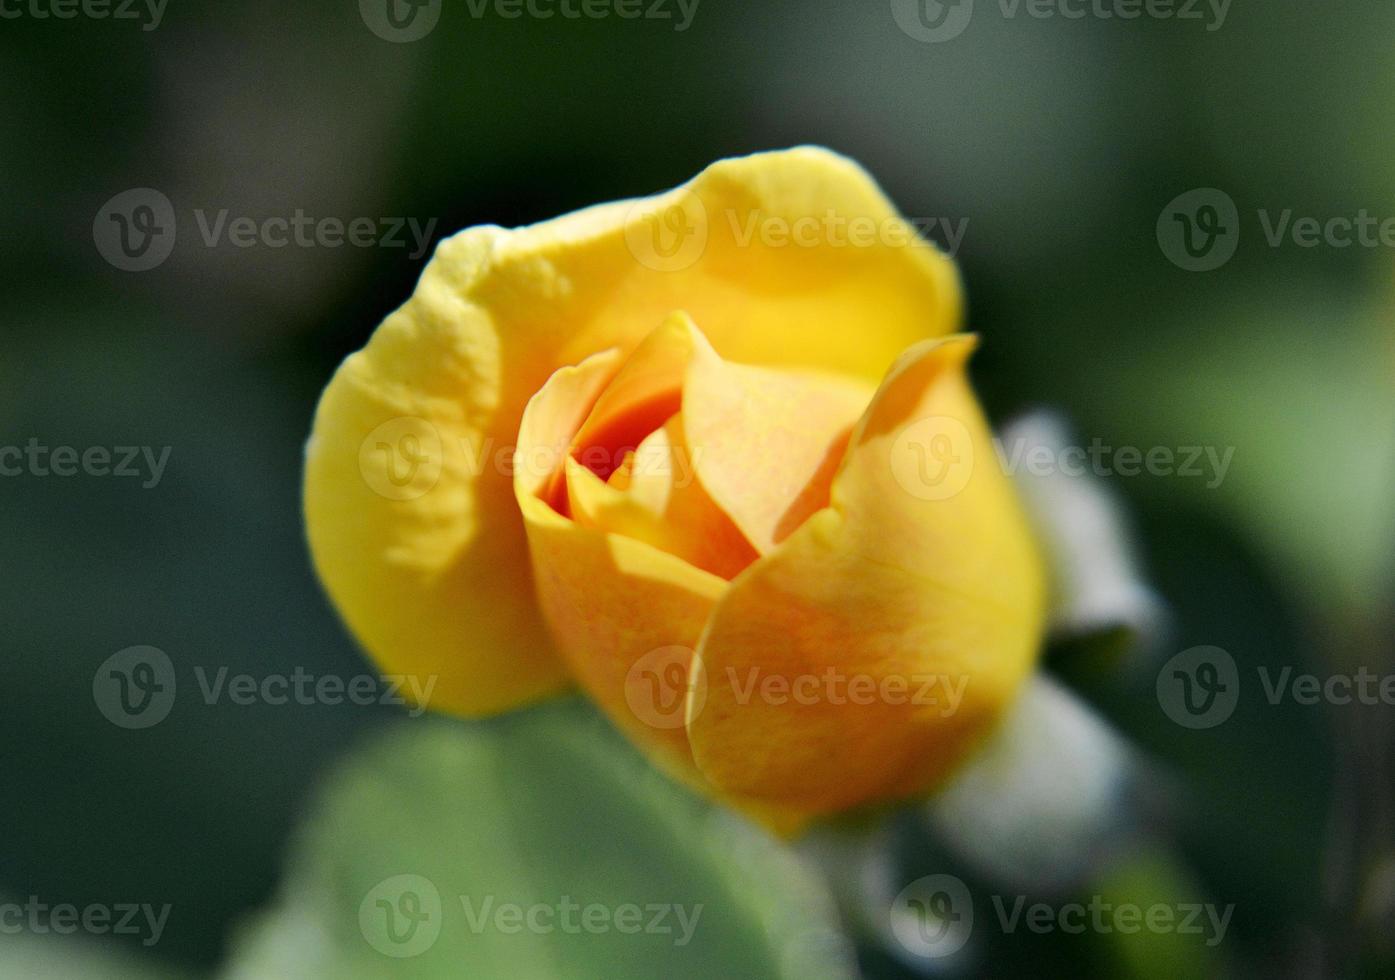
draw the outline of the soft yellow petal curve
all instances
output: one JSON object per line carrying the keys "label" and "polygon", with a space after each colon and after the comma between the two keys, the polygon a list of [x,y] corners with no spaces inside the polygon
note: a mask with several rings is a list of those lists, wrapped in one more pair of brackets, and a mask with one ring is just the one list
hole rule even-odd
{"label": "soft yellow petal curve", "polygon": [[350,629],[384,672],[435,679],[430,707],[468,715],[490,714],[559,690],[569,683],[564,666],[555,658],[532,596],[531,578],[510,483],[514,435],[495,423],[501,399],[499,345],[488,314],[460,297],[459,281],[487,261],[491,235],[486,232],[456,238],[427,270],[413,298],[379,327],[367,348],[345,360],[321,398],[306,451],[304,501],[308,540],[318,574]]}

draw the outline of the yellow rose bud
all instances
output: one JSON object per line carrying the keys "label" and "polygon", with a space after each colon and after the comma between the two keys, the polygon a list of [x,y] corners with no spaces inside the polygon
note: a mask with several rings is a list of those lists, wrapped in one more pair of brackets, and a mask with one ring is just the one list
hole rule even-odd
{"label": "yellow rose bud", "polygon": [[994,725],[1032,667],[1042,625],[1043,583],[1033,543],[964,372],[975,339],[954,334],[962,306],[953,264],[916,234],[857,165],[823,149],[805,148],[717,162],[684,187],[654,198],[604,205],[523,229],[472,228],[442,243],[414,294],[339,371],[324,394],[307,451],[305,505],[316,568],[347,623],[385,672],[435,676],[432,707],[470,716],[496,713],[578,684],[626,733],[673,775],[789,831],[811,816],[929,792]]}

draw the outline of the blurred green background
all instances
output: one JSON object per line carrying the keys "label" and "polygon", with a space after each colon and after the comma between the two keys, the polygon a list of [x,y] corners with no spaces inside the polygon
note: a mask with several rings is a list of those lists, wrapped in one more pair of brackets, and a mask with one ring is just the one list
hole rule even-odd
{"label": "blurred green background", "polygon": [[[160,485],[120,478],[0,477],[0,645],[0,894],[74,903],[169,902],[170,922],[154,949],[118,939],[130,970],[212,971],[242,924],[273,898],[297,827],[327,768],[403,713],[390,707],[209,705],[182,695],[167,721],[142,732],[113,727],[93,705],[93,671],[114,652],[140,643],[166,650],[180,671],[358,673],[366,669],[311,573],[299,518],[299,460],[317,396],[333,370],[410,291],[426,260],[405,248],[205,247],[188,215],[194,207],[249,216],[417,217],[443,235],[483,221],[512,226],[677,184],[720,156],[811,142],[858,158],[907,215],[969,220],[960,253],[972,328],[984,336],[974,378],[995,421],[1040,404],[1060,409],[1083,437],[1118,445],[1235,447],[1223,485],[1174,477],[1112,478],[1139,534],[1148,576],[1174,612],[1166,653],[1213,643],[1242,665],[1292,665],[1298,672],[1395,671],[1390,635],[1395,514],[1395,250],[1267,245],[1256,212],[1395,217],[1395,5],[1235,0],[1217,31],[1203,21],[1035,18],[980,0],[964,34],[927,44],[901,31],[887,2],[702,0],[686,31],[667,21],[473,18],[463,0],[445,0],[438,26],[419,42],[390,44],[369,31],[355,1],[227,4],[172,0],[154,31],[132,21],[19,17],[0,22],[0,200],[5,297],[0,313],[0,444],[172,447]],[[1220,733],[1183,730],[1158,710],[1154,669],[1076,667],[1061,673],[1156,765],[1187,892],[1237,904],[1224,954],[1207,968],[1243,975],[1390,975],[1395,902],[1395,708],[1245,703]],[[119,191],[155,187],[175,202],[181,233],[168,262],[143,274],[114,269],[93,246],[93,216]],[[1215,272],[1188,273],[1167,260],[1154,234],[1160,211],[1192,187],[1223,188],[1240,209],[1236,257]],[[1023,961],[1042,974],[1129,974],[1104,937],[1003,937],[975,969],[991,975]],[[868,975],[903,976],[892,957],[863,950]]]}

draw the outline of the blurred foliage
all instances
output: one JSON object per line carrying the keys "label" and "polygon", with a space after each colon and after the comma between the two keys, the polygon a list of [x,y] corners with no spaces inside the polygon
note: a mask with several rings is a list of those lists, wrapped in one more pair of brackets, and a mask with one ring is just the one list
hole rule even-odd
{"label": "blurred foliage", "polygon": [[[853,976],[851,949],[839,934],[831,901],[818,878],[775,840],[676,789],[584,703],[572,701],[468,725],[442,720],[400,725],[335,777],[303,836],[277,903],[249,933],[227,976],[252,979],[274,976],[342,978],[380,976],[392,941],[378,931],[378,908],[367,909],[369,945],[360,935],[360,905],[381,883],[406,874],[429,899],[439,937],[423,934],[424,952],[393,964],[393,976],[471,978],[646,976],[684,978],[743,976],[793,980],[844,980]],[[614,910],[637,904],[636,920],[589,918],[587,906]],[[542,923],[541,932],[507,925],[515,906]]]}
{"label": "blurred foliage", "polygon": [[[303,549],[298,496],[300,448],[318,392],[332,370],[409,291],[424,262],[403,250],[204,248],[188,226],[165,266],[137,276],[108,267],[92,247],[91,220],[103,202],[126,187],[158,187],[187,211],[437,218],[440,233],[483,221],[511,225],[676,184],[718,156],[802,142],[824,143],[862,160],[907,214],[970,219],[961,254],[972,327],[986,338],[974,376],[995,419],[1048,403],[1109,444],[1235,446],[1235,463],[1221,487],[1156,476],[1113,480],[1135,513],[1151,576],[1177,619],[1172,651],[1203,643],[1225,647],[1245,669],[1264,664],[1318,672],[1391,665],[1395,257],[1386,249],[1266,248],[1254,210],[1395,216],[1391,158],[1395,5],[1371,3],[1236,2],[1216,33],[1190,22],[1004,19],[988,2],[954,43],[925,46],[900,33],[884,4],[703,2],[688,32],[660,23],[472,20],[458,3],[426,41],[390,46],[366,31],[353,2],[215,4],[172,2],[156,32],[113,21],[6,20],[0,35],[0,173],[6,303],[0,310],[0,444],[172,446],[169,470],[156,489],[117,479],[0,479],[3,656],[0,660],[0,892],[58,901],[171,903],[170,926],[154,953],[128,941],[112,955],[157,970],[210,970],[224,958],[232,926],[346,855],[300,856],[280,882],[289,839],[327,767],[394,718],[391,708],[203,705],[190,671],[357,673],[367,669],[321,595]],[[1164,816],[1157,834],[1177,846],[1185,871],[1141,863],[1116,883],[1133,894],[1194,893],[1237,905],[1225,969],[1301,976],[1310,965],[1389,976],[1391,897],[1369,878],[1391,847],[1391,725],[1347,710],[1246,701],[1220,730],[1182,731],[1157,709],[1152,665],[1088,671],[1061,664],[1065,677],[1145,752]],[[114,651],[140,642],[166,650],[187,685],[168,721],[144,732],[115,729],[92,706],[92,671]],[[1227,188],[1247,218],[1237,257],[1217,272],[1189,275],[1166,262],[1153,238],[1157,212],[1183,189]],[[1000,937],[980,969],[1146,976],[1157,961],[1188,969],[1188,953],[1121,951],[1106,936]],[[95,946],[2,937],[0,975],[76,975]],[[593,813],[572,848],[614,856],[612,828]],[[862,957],[869,976],[905,976],[902,967],[869,948]],[[421,813],[412,825],[417,849],[447,834]],[[325,837],[373,831],[352,821]]]}

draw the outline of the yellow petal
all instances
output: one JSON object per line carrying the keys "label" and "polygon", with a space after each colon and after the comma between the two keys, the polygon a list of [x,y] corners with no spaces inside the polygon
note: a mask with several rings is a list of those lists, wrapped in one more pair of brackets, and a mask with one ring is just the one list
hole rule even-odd
{"label": "yellow petal", "polygon": [[499,350],[487,314],[462,300],[450,285],[451,267],[482,263],[489,246],[477,237],[473,243],[459,240],[449,251],[453,266],[437,261],[428,270],[414,299],[380,326],[367,348],[345,360],[321,399],[306,452],[304,499],[308,539],[318,573],[348,626],[384,672],[436,680],[429,707],[470,715],[493,713],[564,688],[568,674],[554,655],[532,596],[531,579],[509,478],[514,434],[490,423],[500,403]]}
{"label": "yellow petal", "polygon": [[691,704],[688,731],[697,765],[714,784],[728,791],[819,812],[920,794],[939,782],[1001,715],[1033,665],[1042,621],[1043,579],[1028,528],[993,450],[991,436],[962,370],[973,340],[960,337],[915,346],[896,363],[856,429],[829,506],[736,579],[720,601],[698,649],[706,702]]}
{"label": "yellow petal", "polygon": [[[431,706],[473,715],[501,710],[559,688],[567,672],[550,651],[532,593],[523,529],[506,464],[525,404],[556,370],[612,346],[627,354],[672,309],[691,311],[722,356],[746,363],[823,368],[875,381],[886,363],[911,342],[954,330],[960,315],[959,283],[951,262],[919,239],[857,164],[825,150],[808,147],[717,162],[684,187],[654,198],[603,205],[515,231],[490,226],[471,229],[441,243],[411,299],[387,319],[364,350],[346,360],[322,397],[307,450],[305,504],[309,541],[319,576],[353,633],[387,672],[439,675]],[[803,245],[779,231],[813,220],[829,230]]]}
{"label": "yellow petal", "polygon": [[558,314],[580,326],[567,338],[557,364],[571,363],[612,344],[629,350],[672,310],[686,310],[722,357],[747,364],[824,369],[878,382],[889,363],[911,343],[957,330],[961,314],[961,297],[956,267],[899,215],[869,175],[853,161],[819,147],[803,147],[716,162],[687,184],[656,197],[608,205],[550,223],[571,241],[586,235],[585,248],[562,246],[533,250],[539,261],[565,280],[569,292],[536,312],[542,325]]}

